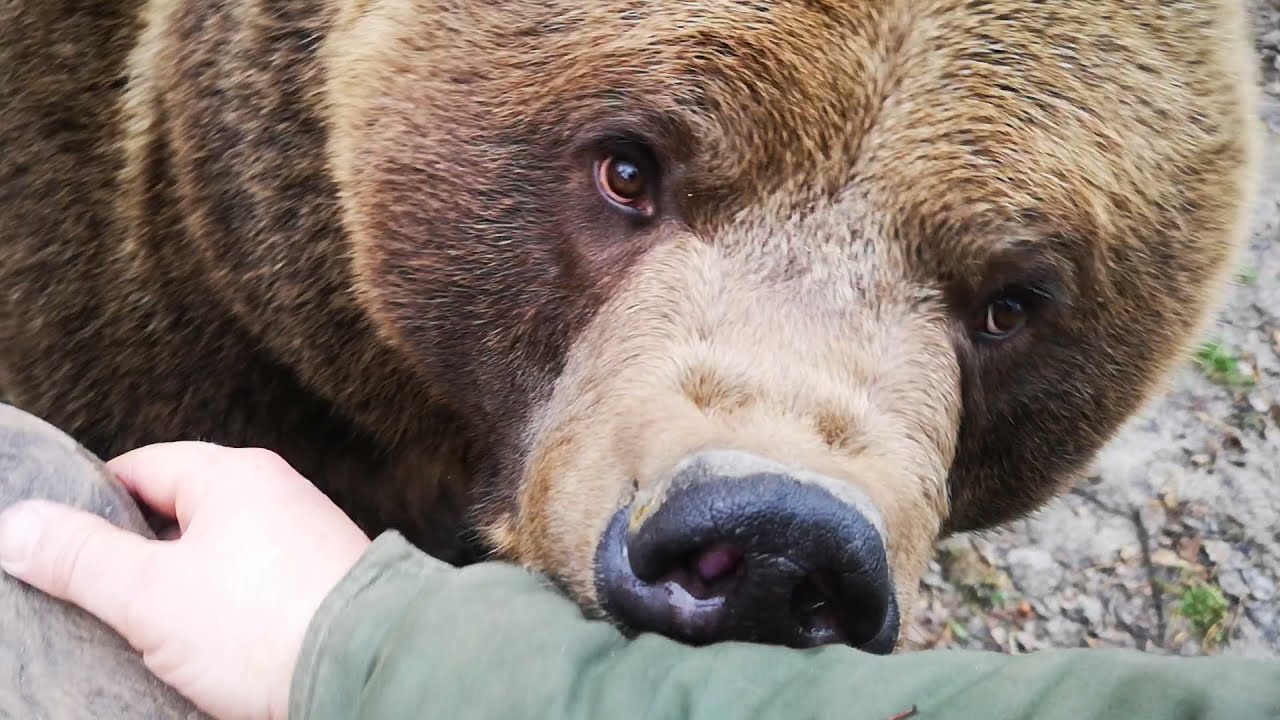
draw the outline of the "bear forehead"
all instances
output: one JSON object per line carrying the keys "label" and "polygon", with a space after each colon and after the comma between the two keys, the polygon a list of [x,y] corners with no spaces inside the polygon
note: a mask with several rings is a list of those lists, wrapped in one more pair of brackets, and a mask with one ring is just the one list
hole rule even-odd
{"label": "bear forehead", "polygon": [[[988,252],[991,226],[1024,226],[1030,217],[1048,233],[1120,242],[1170,221],[1167,208],[1203,206],[1194,183],[1176,182],[1215,172],[1214,155],[1229,147],[1206,104],[1230,94],[1229,80],[1201,61],[1209,40],[1207,10],[1182,4],[905,2],[651,3],[626,9],[615,3],[526,6],[483,29],[484,55],[466,69],[466,93],[512,131],[508,137],[541,151],[620,133],[650,142],[681,179],[689,217],[711,231],[738,213],[782,196],[797,204],[853,192],[909,239],[982,237],[972,249],[979,256]],[[957,248],[947,248],[947,262],[956,261]],[[1205,33],[1205,43],[1188,40],[1196,32]]]}
{"label": "bear forehead", "polygon": [[[431,192],[442,215],[431,222],[544,239],[597,231],[574,206],[588,202],[579,182],[584,154],[609,137],[637,138],[653,148],[675,191],[669,214],[702,238],[723,238],[754,217],[756,238],[778,247],[837,243],[887,271],[883,250],[902,260],[892,264],[930,283],[952,274],[976,285],[1010,243],[1044,254],[1049,265],[1083,267],[1092,290],[1106,292],[1106,274],[1144,276],[1172,301],[1199,254],[1217,255],[1218,229],[1231,210],[1248,144],[1233,51],[1217,28],[1229,11],[1211,3],[1046,3],[970,0],[883,0],[879,2],[810,2],[502,3],[498,13],[467,6],[444,11],[420,0],[381,0],[377,22],[357,17],[337,22],[348,54],[341,56],[341,125],[377,147],[378,165],[362,167],[364,208],[374,227],[418,227],[417,196]],[[785,238],[785,228],[811,208],[828,216],[807,227],[854,228],[850,231]],[[618,256],[599,265],[622,269],[646,246],[627,241]],[[470,167],[463,184],[448,175],[457,167]]]}

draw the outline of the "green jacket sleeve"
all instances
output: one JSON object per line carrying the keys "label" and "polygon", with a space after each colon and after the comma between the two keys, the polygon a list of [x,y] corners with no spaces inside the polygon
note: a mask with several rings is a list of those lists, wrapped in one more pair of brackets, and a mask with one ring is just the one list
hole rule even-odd
{"label": "green jacket sleeve", "polygon": [[294,678],[290,714],[297,719],[497,718],[707,720],[958,718],[972,719],[1115,720],[1280,718],[1280,663],[1239,658],[1171,658],[1120,650],[1054,650],[1018,656],[969,651],[931,651],[876,657],[838,646],[805,651],[732,643],[694,649],[654,635],[628,640],[607,623],[584,620],[578,608],[536,575],[510,565],[490,563],[457,569],[422,554],[393,532],[381,536],[325,601],[309,629]]}

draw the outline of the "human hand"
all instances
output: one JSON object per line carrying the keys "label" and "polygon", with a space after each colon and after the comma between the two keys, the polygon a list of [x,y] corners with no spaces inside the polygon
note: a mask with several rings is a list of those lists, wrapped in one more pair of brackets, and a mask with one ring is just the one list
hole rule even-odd
{"label": "human hand", "polygon": [[177,522],[180,535],[176,540],[151,540],[119,528],[92,514],[42,500],[19,502],[0,515],[0,568],[39,589],[87,610],[121,634],[143,656],[146,667],[204,711],[220,719],[286,719],[290,685],[305,632],[319,605],[370,544],[370,539],[325,496],[274,453],[257,449],[237,449],[192,442],[151,445],[121,456],[106,464],[141,502]]}

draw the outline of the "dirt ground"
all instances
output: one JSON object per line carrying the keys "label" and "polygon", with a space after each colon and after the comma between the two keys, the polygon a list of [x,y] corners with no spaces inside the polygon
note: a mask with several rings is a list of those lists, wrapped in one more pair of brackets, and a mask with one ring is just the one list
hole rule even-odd
{"label": "dirt ground", "polygon": [[1280,0],[1251,0],[1264,90],[1263,122],[1269,129],[1263,191],[1254,215],[1253,234],[1224,307],[1195,358],[1178,374],[1167,394],[1158,398],[1101,455],[1090,478],[1066,497],[1030,519],[996,533],[944,541],[924,580],[912,642],[915,647],[969,647],[1018,653],[1046,647],[1134,647],[1155,653],[1280,656]]}

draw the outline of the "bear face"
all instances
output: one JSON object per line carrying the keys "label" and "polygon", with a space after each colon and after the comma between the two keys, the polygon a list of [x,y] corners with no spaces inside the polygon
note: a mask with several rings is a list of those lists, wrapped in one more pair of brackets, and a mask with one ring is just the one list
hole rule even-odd
{"label": "bear face", "polygon": [[932,543],[942,534],[1001,524],[1059,494],[1160,381],[1200,326],[1243,232],[1252,190],[1252,65],[1241,8],[1234,2],[887,0],[872,2],[439,3],[423,0],[149,2],[97,4],[92,14],[32,0],[0,28],[0,51],[19,72],[0,75],[1,212],[12,233],[0,249],[0,386],[103,456],[149,442],[197,438],[276,449],[372,532],[393,526],[425,544],[457,535],[443,519],[461,505],[493,554],[548,573],[590,613],[690,642],[742,640],[802,646],[838,641],[880,653],[896,646]]}
{"label": "bear face", "polygon": [[932,544],[940,533],[988,527],[1027,512],[1064,489],[1153,389],[1197,330],[1240,236],[1250,188],[1249,80],[1238,13],[1226,3],[1010,2],[755,3],[507,4],[502,13],[432,13],[411,0],[352,3],[339,18],[325,50],[332,153],[362,299],[387,338],[443,384],[451,403],[477,419],[494,459],[482,524],[496,552],[549,573],[585,606],[628,625],[697,642],[734,638],[801,645],[838,641],[880,651],[892,648]]}

